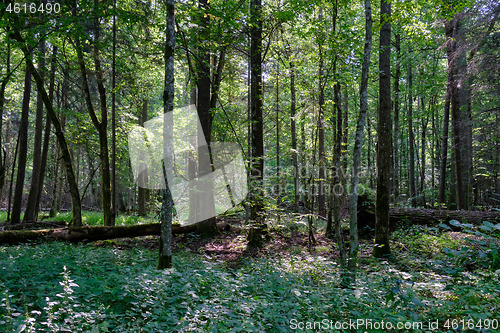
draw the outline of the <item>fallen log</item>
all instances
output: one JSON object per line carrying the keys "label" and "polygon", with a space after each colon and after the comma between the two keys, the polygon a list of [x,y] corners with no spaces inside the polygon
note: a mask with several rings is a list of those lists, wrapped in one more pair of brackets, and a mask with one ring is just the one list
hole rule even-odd
{"label": "fallen log", "polygon": [[[447,223],[451,220],[456,220],[462,223],[469,223],[475,225],[481,225],[483,221],[487,221],[491,223],[500,223],[500,212],[488,211],[441,210],[431,209],[405,208],[392,208],[390,211],[390,222],[393,229],[401,226],[422,225],[436,227],[441,223]],[[367,227],[370,229],[375,229],[375,217],[374,210],[364,209],[358,213],[358,222],[360,229]]]}
{"label": "fallen log", "polygon": [[[83,243],[101,240],[121,238],[128,238],[152,235],[160,235],[160,223],[146,224],[127,226],[89,226],[78,228],[65,228],[37,230],[13,230],[0,232],[0,245],[12,245],[30,242],[53,240],[62,241],[67,241],[73,243]],[[196,231],[196,225],[190,225],[186,226],[172,226],[172,234],[179,234],[188,233]],[[218,223],[219,230],[228,230],[229,226],[227,223]]]}
{"label": "fallen log", "polygon": [[6,224],[1,226],[0,228],[3,228],[3,230],[24,230],[28,229],[32,230],[34,229],[63,228],[67,226],[68,224],[66,221],[62,220],[60,221],[42,221],[32,222],[13,224]]}

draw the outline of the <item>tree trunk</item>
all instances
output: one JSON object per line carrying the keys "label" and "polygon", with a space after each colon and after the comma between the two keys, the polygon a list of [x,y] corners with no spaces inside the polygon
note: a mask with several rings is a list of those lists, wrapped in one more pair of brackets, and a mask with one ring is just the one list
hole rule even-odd
{"label": "tree trunk", "polygon": [[399,110],[400,112],[399,97],[400,91],[399,84],[401,73],[401,64],[400,66],[401,56],[400,34],[399,32],[395,34],[395,46],[397,58],[396,62],[396,66],[394,84],[394,140],[393,138],[394,146],[394,165],[393,186],[394,202],[398,203],[399,193]]}
{"label": "tree trunk", "polygon": [[357,258],[359,249],[358,230],[358,202],[359,176],[361,164],[361,155],[363,143],[363,133],[367,115],[368,103],[368,98],[367,94],[372,43],[372,19],[371,4],[370,0],[365,0],[364,4],[365,20],[365,31],[364,54],[362,68],[360,87],[360,112],[358,118],[353,151],[353,166],[351,182],[351,191],[349,205],[349,212],[350,218],[349,222],[350,230],[350,245],[348,261],[348,269],[351,273],[352,278],[351,285],[355,282],[355,272],[357,265]]}
{"label": "tree trunk", "polygon": [[[41,93],[37,92],[36,114],[34,139],[33,154],[33,168],[30,188],[23,222],[34,222],[37,218],[36,213],[37,215],[37,199],[41,191],[40,186],[41,168],[39,167],[41,163],[43,124],[43,102],[41,98]],[[39,63],[39,67],[43,70],[39,73],[44,80],[45,62],[45,40],[42,39],[39,44],[39,50],[40,54]]]}
{"label": "tree trunk", "polygon": [[[326,217],[325,196],[324,190],[326,161],[325,158],[325,138],[324,107],[325,102],[324,97],[324,88],[325,86],[323,70],[324,71],[323,49],[324,37],[323,30],[319,32],[318,43],[319,62],[318,67],[318,87],[319,95],[318,104],[319,108],[318,121],[318,166],[319,170],[318,177],[318,215],[322,217]],[[319,27],[320,30],[322,29],[323,13],[322,8],[320,6],[318,20],[320,22]]]}
{"label": "tree trunk", "polygon": [[173,124],[166,121],[168,119],[167,114],[172,113],[174,109],[174,95],[175,91],[174,78],[175,69],[174,71],[175,31],[175,0],[166,0],[166,19],[167,25],[166,30],[165,53],[165,75],[163,99],[163,105],[165,117],[163,132],[163,141],[164,171],[166,188],[162,192],[161,229],[160,235],[158,269],[172,268],[172,224],[173,202],[172,196],[169,187],[167,173],[171,173],[173,169]]}
{"label": "tree trunk", "polygon": [[416,197],[415,171],[415,154],[414,141],[415,139],[413,129],[413,90],[413,80],[411,59],[409,59],[408,68],[408,124],[409,156],[409,166],[410,194],[411,206],[415,208],[417,204]]}
{"label": "tree trunk", "polygon": [[290,111],[292,150],[292,163],[293,167],[294,187],[294,208],[295,212],[299,212],[299,181],[300,175],[298,161],[297,141],[296,124],[296,99],[295,76],[295,64],[293,60],[289,60],[290,72],[290,86],[291,100]]}
{"label": "tree trunk", "polygon": [[24,85],[24,92],[22,106],[21,123],[20,121],[18,144],[18,164],[16,182],[12,209],[12,213],[10,222],[14,224],[19,223],[22,207],[22,203],[24,188],[25,173],[27,156],[28,136],[29,109],[31,90],[31,76],[30,67],[26,65]]}
{"label": "tree trunk", "polygon": [[[64,228],[48,229],[52,225],[56,226],[67,223],[64,221],[56,221],[52,222],[38,222],[27,225],[35,227],[42,227],[45,229],[35,230],[9,230],[0,232],[0,245],[13,245],[38,241],[65,241],[73,243],[85,243],[102,240],[122,238],[128,238],[146,236],[157,236],[162,234],[162,224],[158,223],[126,226],[90,226],[75,228]],[[196,225],[189,225],[187,226],[172,226],[171,235],[182,234],[196,232]],[[230,230],[231,226],[224,222],[216,225],[219,231]]]}
{"label": "tree trunk", "polygon": [[[448,148],[449,124],[449,116],[450,108],[451,94],[452,74],[449,68],[448,70],[448,78],[444,109],[443,120],[443,127],[442,142],[440,164],[439,186],[438,201],[439,203],[444,204],[446,201],[445,195],[446,185],[446,176]],[[447,44],[453,41],[447,40]],[[448,62],[451,60],[449,58]]]}
{"label": "tree trunk", "polygon": [[[199,35],[197,78],[197,110],[204,136],[207,146],[199,146],[198,155],[198,162],[199,178],[212,173],[210,150],[210,146],[213,117],[211,111],[210,51],[205,47],[210,39],[210,18],[208,14],[209,0],[199,0],[199,7],[201,11],[201,16],[199,20]],[[204,237],[210,237],[214,235],[218,232],[216,226],[214,197],[212,184],[208,184],[199,190],[198,196],[203,198],[203,200],[197,200],[197,210],[206,212],[204,214],[215,216],[198,223],[197,228],[198,232]]]}
{"label": "tree trunk", "polygon": [[[145,216],[147,212],[147,207],[146,209],[147,202],[147,198],[149,190],[146,188],[138,187],[138,214],[141,216]],[[143,101],[142,109],[141,113],[139,117],[139,125],[142,126],[144,125],[144,122],[146,122],[148,117],[148,98]],[[139,177],[144,177],[142,181],[146,185],[148,181],[147,168]]]}
{"label": "tree trunk", "polygon": [[112,146],[111,169],[111,208],[110,225],[116,225],[117,205],[118,195],[117,191],[116,172],[116,90],[116,23],[117,18],[116,13],[116,0],[113,0],[113,8],[115,12],[113,17],[112,34],[112,102]]}
{"label": "tree trunk", "polygon": [[251,118],[252,122],[251,127],[252,158],[251,177],[251,186],[250,190],[253,195],[250,218],[253,222],[248,235],[248,247],[254,247],[262,245],[264,233],[267,228],[264,215],[263,192],[264,156],[263,133],[262,92],[263,94],[262,80],[262,0],[251,0],[250,5],[250,36],[251,42],[250,59],[251,81]]}
{"label": "tree trunk", "polygon": [[419,191],[422,198],[420,202],[423,207],[427,206],[426,205],[426,200],[424,191],[425,189],[426,162],[426,152],[425,148],[426,142],[426,135],[428,123],[428,115],[425,114],[425,110],[424,97],[422,96],[420,97],[421,103],[421,108],[422,112],[421,127],[422,125],[421,132],[422,130],[421,137],[421,157],[420,180],[420,189]]}
{"label": "tree trunk", "polygon": [[[100,54],[98,45],[100,38],[99,18],[96,16],[94,19],[94,29],[95,39],[93,56],[94,54],[95,73],[100,101],[101,115],[101,120],[99,126],[95,126],[99,134],[101,168],[102,186],[102,203],[104,226],[111,226],[115,224],[112,212],[111,181],[110,162],[108,140],[108,114],[106,96],[106,91],[104,85],[103,70],[102,72],[101,65]],[[99,0],[95,0],[95,10],[98,9]]]}
{"label": "tree trunk", "polygon": [[7,163],[7,152],[4,152],[2,141],[3,125],[3,117],[5,106],[5,91],[11,74],[10,67],[10,42],[11,41],[7,40],[6,68],[6,74],[2,81],[0,85],[0,200],[2,199],[2,195],[6,177],[7,177],[6,173],[8,164]]}
{"label": "tree trunk", "polygon": [[382,27],[380,34],[379,65],[379,108],[377,132],[378,133],[377,152],[377,182],[376,205],[376,224],[374,254],[375,257],[381,257],[390,254],[389,237],[389,212],[390,188],[392,169],[392,130],[391,107],[391,89],[390,56],[391,26],[390,22],[391,10],[391,6],[388,0],[381,0],[380,21]]}
{"label": "tree trunk", "polygon": [[[49,146],[50,142],[51,126],[51,122],[50,117],[47,116],[45,125],[43,142],[42,151],[40,171],[39,186],[36,202],[35,208],[36,208],[35,216],[38,216],[40,205],[41,195],[44,183],[45,173],[47,162]],[[53,102],[54,93],[55,87],[55,77],[56,67],[57,46],[53,46],[51,65],[50,75],[49,90],[49,98],[52,104]]]}
{"label": "tree trunk", "polygon": [[55,112],[51,101],[45,90],[43,81],[33,64],[30,53],[19,31],[14,31],[13,38],[20,42],[20,47],[26,58],[27,65],[37,85],[37,89],[41,92],[47,113],[47,116],[50,117],[51,121],[54,126],[56,136],[61,149],[62,157],[66,170],[66,174],[72,199],[72,212],[73,216],[72,225],[74,227],[78,227],[82,225],[80,196],[76,179],[73,169],[73,166],[67,143],[60,123]]}
{"label": "tree trunk", "polygon": [[280,217],[279,209],[281,202],[281,196],[280,181],[281,183],[280,174],[280,119],[279,96],[279,63],[280,62],[276,61],[276,83],[275,81],[276,89],[276,147],[276,181],[275,185],[276,205],[278,211],[277,215],[278,221]]}

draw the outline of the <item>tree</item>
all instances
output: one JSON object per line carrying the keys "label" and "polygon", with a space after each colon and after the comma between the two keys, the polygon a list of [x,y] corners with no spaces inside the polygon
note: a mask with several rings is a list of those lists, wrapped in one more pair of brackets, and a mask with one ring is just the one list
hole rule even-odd
{"label": "tree", "polygon": [[[54,126],[55,133],[61,150],[62,158],[66,171],[66,175],[72,199],[72,219],[71,223],[73,227],[79,227],[82,225],[81,208],[81,203],[80,196],[73,167],[73,164],[70,153],[64,133],[63,133],[61,124],[55,112],[51,101],[45,89],[43,80],[36,69],[31,58],[31,54],[26,44],[19,31],[16,28],[10,36],[19,43],[19,47],[23,53],[26,59],[26,64],[31,73],[36,83],[38,91],[40,91],[42,99],[44,103],[47,114]],[[14,27],[18,26],[19,22],[16,20]]]}
{"label": "tree", "polygon": [[94,41],[93,48],[93,56],[95,71],[95,75],[99,97],[99,102],[101,113],[101,120],[99,120],[95,111],[92,100],[87,68],[86,68],[80,36],[76,36],[75,41],[79,67],[83,82],[83,91],[89,115],[95,128],[98,132],[100,153],[101,167],[102,204],[104,225],[113,225],[112,213],[111,190],[110,160],[109,156],[108,133],[108,114],[106,96],[106,90],[104,84],[104,77],[101,63],[99,47],[100,37],[99,8],[99,0],[94,0],[93,27],[93,37]]}
{"label": "tree", "polygon": [[28,123],[29,109],[31,90],[31,76],[30,67],[26,64],[24,84],[24,91],[22,103],[22,110],[18,141],[18,164],[16,182],[13,204],[12,208],[11,223],[20,223],[20,218],[22,206],[22,196],[23,196],[25,173],[27,156],[28,142]]}
{"label": "tree", "polygon": [[[199,178],[212,172],[211,164],[210,147],[213,117],[211,110],[211,90],[210,55],[209,51],[206,45],[209,44],[210,36],[210,16],[208,12],[208,8],[209,4],[208,0],[199,0],[199,4],[201,17],[199,19],[199,39],[197,63],[197,110],[204,136],[207,146],[200,146],[198,153]],[[213,200],[214,197],[212,184],[206,184],[209,186],[203,186],[202,193],[197,194],[205,199],[196,201],[202,206],[195,207],[200,210],[208,210],[215,216],[215,204]],[[208,237],[217,233],[216,221],[215,217],[199,222],[197,226],[198,232],[204,237]]]}
{"label": "tree", "polygon": [[375,257],[381,257],[390,254],[389,237],[389,229],[390,225],[389,216],[390,188],[392,169],[392,130],[391,107],[391,84],[390,61],[391,23],[390,24],[391,8],[391,3],[387,0],[381,0],[380,18],[381,30],[380,35],[379,58],[379,105],[377,129],[378,136],[377,149],[377,182],[376,205],[376,224],[374,254]]}
{"label": "tree", "polygon": [[251,0],[250,5],[250,59],[251,83],[250,100],[252,160],[251,163],[251,183],[252,198],[250,219],[254,221],[248,235],[248,247],[259,246],[262,242],[263,234],[266,228],[264,217],[263,191],[264,159],[263,130],[262,95],[263,91],[262,86],[262,0]]}
{"label": "tree", "polygon": [[166,187],[162,192],[161,227],[159,253],[158,269],[163,269],[172,267],[172,224],[173,202],[171,193],[168,185],[167,172],[172,172],[173,164],[173,132],[172,123],[168,121],[168,114],[173,112],[174,108],[174,94],[175,90],[174,79],[175,70],[174,65],[175,39],[175,0],[166,0],[166,22],[165,61],[165,77],[163,98],[164,118],[163,138],[164,160],[164,170]]}
{"label": "tree", "polygon": [[367,94],[372,43],[372,19],[371,4],[370,0],[364,0],[365,26],[365,32],[364,53],[362,67],[360,87],[360,110],[358,118],[353,151],[353,165],[351,183],[351,194],[349,204],[350,245],[348,263],[348,269],[351,273],[352,279],[353,283],[355,278],[354,274],[357,264],[357,255],[359,250],[358,229],[358,203],[359,177],[361,162],[361,155],[363,143],[363,133],[367,115],[368,103],[368,98]]}
{"label": "tree", "polygon": [[[33,152],[33,166],[40,166],[41,164],[43,124],[43,101],[41,97],[41,93],[37,91],[35,127],[35,132]],[[39,195],[40,189],[41,168],[35,167],[32,174],[30,189],[23,222],[32,222],[36,220],[37,208],[37,200]],[[45,41],[41,40],[39,44],[39,63],[38,67],[41,69],[40,74],[44,80],[45,58]]]}

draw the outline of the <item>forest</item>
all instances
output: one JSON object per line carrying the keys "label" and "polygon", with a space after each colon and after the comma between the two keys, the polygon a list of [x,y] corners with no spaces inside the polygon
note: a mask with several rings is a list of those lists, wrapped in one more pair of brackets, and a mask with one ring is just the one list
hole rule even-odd
{"label": "forest", "polygon": [[500,332],[500,3],[490,0],[199,0],[1,0],[0,13],[0,332]]}

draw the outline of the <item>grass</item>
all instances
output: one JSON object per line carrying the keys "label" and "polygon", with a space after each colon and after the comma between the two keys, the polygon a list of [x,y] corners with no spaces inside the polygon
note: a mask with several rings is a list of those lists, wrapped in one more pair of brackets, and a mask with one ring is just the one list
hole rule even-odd
{"label": "grass", "polygon": [[[146,216],[126,215],[121,215],[116,216],[116,225],[128,225],[145,224],[158,222],[157,217],[152,214]],[[98,226],[103,225],[103,216],[102,212],[92,211],[82,211],[82,223],[91,226]],[[60,212],[54,217],[50,217],[45,216],[44,220],[48,221],[53,220],[63,220],[69,222],[72,218],[72,212]],[[0,224],[4,222],[7,218],[7,213],[4,211],[0,211]],[[21,214],[21,219],[23,218],[24,214]],[[40,218],[43,216],[40,214]]]}
{"label": "grass", "polygon": [[[394,259],[389,261],[374,260],[371,256],[371,242],[361,243],[360,269],[356,285],[351,290],[339,287],[339,267],[332,244],[319,237],[317,248],[308,247],[302,228],[288,235],[287,229],[277,229],[273,238],[262,252],[249,256],[240,249],[241,235],[229,233],[203,243],[196,237],[185,235],[175,238],[174,269],[162,271],[156,270],[157,255],[156,238],[149,237],[132,240],[118,240],[82,245],[74,245],[58,242],[0,247],[0,264],[2,268],[0,284],[0,332],[65,332],[320,332],[387,332],[387,329],[336,329],[336,325],[359,319],[369,320],[373,323],[390,322],[395,325],[399,322],[417,326],[402,332],[429,332],[429,327],[417,327],[419,322],[426,324],[439,322],[439,328],[433,332],[458,332],[452,326],[462,320],[483,326],[479,332],[497,332],[494,319],[499,320],[500,298],[500,269],[477,262],[469,267],[458,267],[459,257],[446,254],[446,249],[459,251],[467,244],[463,238],[451,237],[449,232],[430,228],[416,227],[406,230],[399,230],[393,234]],[[490,245],[483,245],[473,251],[487,251]],[[241,255],[235,259],[226,253],[232,251]]]}

